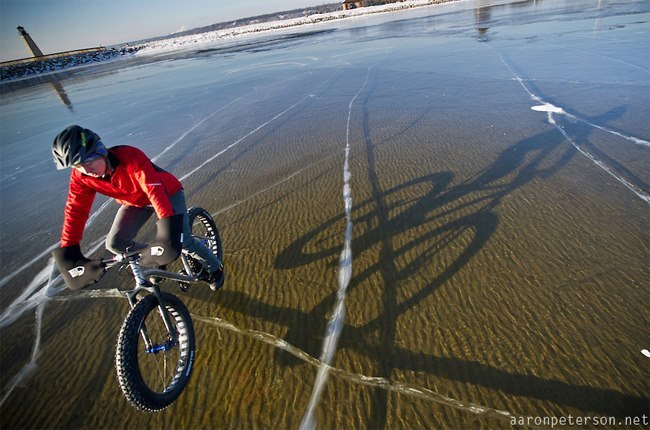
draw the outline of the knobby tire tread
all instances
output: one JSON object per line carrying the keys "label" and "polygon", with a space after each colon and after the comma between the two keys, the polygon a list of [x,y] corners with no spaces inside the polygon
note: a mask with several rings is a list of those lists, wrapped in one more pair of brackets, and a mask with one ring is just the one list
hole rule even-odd
{"label": "knobby tire tread", "polygon": [[223,250],[220,236],[216,224],[210,214],[205,209],[198,207],[193,207],[188,210],[188,215],[190,227],[191,229],[195,220],[198,219],[211,234],[212,232],[212,237],[215,242],[211,249],[222,264],[224,263],[223,258]]}
{"label": "knobby tire tread", "polygon": [[[181,375],[175,384],[173,389],[165,393],[155,393],[148,388],[141,377],[137,358],[139,352],[144,354],[144,351],[138,351],[141,324],[150,312],[157,312],[158,301],[155,295],[149,295],[143,298],[129,313],[124,321],[118,336],[116,352],[116,367],[119,385],[128,401],[138,409],[149,412],[159,411],[170,405],[182,392],[188,381],[192,370],[195,350],[195,339],[193,325],[189,312],[184,304],[176,297],[167,293],[161,293],[165,305],[170,306],[178,313],[186,328],[187,343],[189,348],[187,363]],[[175,319],[170,313],[170,318]],[[181,344],[175,347],[180,348]]]}

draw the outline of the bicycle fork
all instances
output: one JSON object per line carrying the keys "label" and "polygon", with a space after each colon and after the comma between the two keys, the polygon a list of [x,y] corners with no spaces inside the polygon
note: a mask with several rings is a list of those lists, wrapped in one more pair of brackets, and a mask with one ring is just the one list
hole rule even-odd
{"label": "bicycle fork", "polygon": [[142,270],[137,262],[137,257],[131,257],[129,260],[129,265],[136,281],[136,287],[127,293],[127,298],[131,307],[134,308],[138,301],[136,296],[140,290],[144,290],[156,296],[158,303],[158,310],[167,330],[168,338],[166,342],[162,344],[156,344],[152,342],[147,330],[145,322],[143,322],[140,331],[141,336],[145,344],[145,352],[156,354],[162,351],[168,351],[178,344],[178,334],[171,320],[168,310],[164,304],[160,290],[158,286],[147,281],[144,277]]}

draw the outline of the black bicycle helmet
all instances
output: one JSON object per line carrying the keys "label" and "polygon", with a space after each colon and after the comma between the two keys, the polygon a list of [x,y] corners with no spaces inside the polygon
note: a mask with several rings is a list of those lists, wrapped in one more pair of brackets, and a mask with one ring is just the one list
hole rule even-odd
{"label": "black bicycle helmet", "polygon": [[64,169],[83,162],[84,159],[95,152],[100,141],[100,136],[88,129],[85,129],[77,125],[73,125],[62,131],[55,139],[52,145],[52,152],[55,164],[58,170]]}

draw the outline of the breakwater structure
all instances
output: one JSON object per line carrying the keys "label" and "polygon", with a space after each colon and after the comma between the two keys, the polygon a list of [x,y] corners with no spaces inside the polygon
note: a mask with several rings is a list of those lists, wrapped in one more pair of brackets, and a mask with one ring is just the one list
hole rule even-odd
{"label": "breakwater structure", "polygon": [[33,56],[15,60],[2,62],[0,64],[0,81],[4,81],[33,76],[45,73],[52,72],[79,65],[103,61],[116,57],[137,51],[139,47],[133,47],[126,45],[120,49],[114,48],[107,48],[102,46],[61,52],[49,54],[43,54],[31,37],[22,26],[17,27],[19,35],[23,38],[29,50],[32,52]]}

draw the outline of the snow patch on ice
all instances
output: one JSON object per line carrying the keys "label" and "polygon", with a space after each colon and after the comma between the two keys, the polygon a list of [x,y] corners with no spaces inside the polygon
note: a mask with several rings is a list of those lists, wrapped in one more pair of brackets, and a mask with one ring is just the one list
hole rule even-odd
{"label": "snow patch on ice", "polygon": [[555,106],[549,103],[544,103],[543,105],[539,105],[531,107],[532,110],[543,112],[548,112],[552,113],[565,114],[565,111],[560,107]]}

